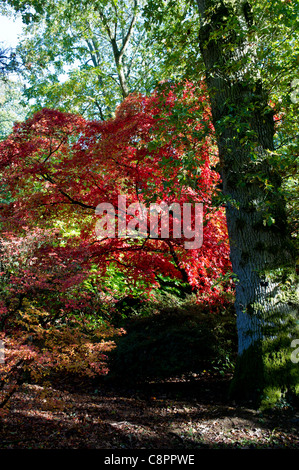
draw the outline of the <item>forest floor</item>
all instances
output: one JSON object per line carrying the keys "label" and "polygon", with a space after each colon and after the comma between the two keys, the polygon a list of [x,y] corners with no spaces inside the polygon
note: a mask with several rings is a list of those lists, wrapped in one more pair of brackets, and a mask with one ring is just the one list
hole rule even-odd
{"label": "forest floor", "polygon": [[23,384],[11,400],[9,408],[0,423],[0,449],[178,449],[258,449],[299,449],[299,410],[288,407],[267,413],[258,411],[248,403],[238,404],[226,398],[229,381],[229,377],[222,378],[206,375],[189,380],[182,378],[127,387],[111,383],[98,384],[97,388],[88,386],[87,382],[71,387],[64,383],[39,385],[33,384]]}

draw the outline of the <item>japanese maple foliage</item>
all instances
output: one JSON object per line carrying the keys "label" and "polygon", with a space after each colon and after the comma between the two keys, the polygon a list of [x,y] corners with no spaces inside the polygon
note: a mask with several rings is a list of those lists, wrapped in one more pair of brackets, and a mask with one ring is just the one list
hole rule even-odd
{"label": "japanese maple foliage", "polygon": [[[224,210],[213,205],[220,179],[214,168],[217,162],[209,107],[202,87],[187,83],[182,87],[164,85],[150,96],[130,95],[118,108],[114,118],[105,122],[89,122],[78,116],[44,108],[25,122],[16,124],[8,139],[0,143],[0,172],[2,179],[0,213],[1,234],[0,243],[0,324],[7,351],[7,362],[2,366],[8,391],[2,405],[28,372],[37,379],[55,369],[77,374],[103,374],[107,372],[105,352],[114,346],[109,338],[124,331],[108,325],[108,333],[102,324],[95,324],[95,312],[102,311],[109,300],[102,288],[111,265],[116,266],[125,276],[129,286],[142,281],[144,295],[159,285],[159,274],[182,280],[190,285],[200,300],[212,305],[221,303],[231,291],[229,249]],[[169,236],[162,236],[162,225],[153,236],[147,219],[146,236],[139,238],[120,233],[118,223],[124,216],[118,205],[120,195],[126,199],[126,209],[133,203],[141,203],[147,208],[152,203],[178,204],[180,208],[186,203],[203,204],[203,244],[187,250],[185,231],[179,238],[174,234],[175,214],[170,213]],[[115,210],[116,228],[115,237],[99,237],[95,227],[100,218],[96,209],[103,203],[110,203]],[[190,228],[195,226],[195,212],[191,210]],[[126,213],[125,223],[129,223],[135,216]]]}
{"label": "japanese maple foliage", "polygon": [[[219,175],[213,168],[218,160],[215,151],[209,107],[202,87],[186,83],[183,90],[165,86],[150,96],[130,95],[118,108],[114,119],[104,122],[89,122],[78,116],[47,109],[43,109],[25,122],[15,125],[14,131],[8,139],[0,144],[0,169],[5,194],[1,206],[1,226],[6,235],[6,242],[16,243],[16,237],[21,237],[24,243],[32,238],[36,231],[48,233],[55,228],[54,235],[45,243],[36,244],[34,252],[14,278],[16,289],[55,289],[62,292],[87,277],[90,269],[96,267],[99,278],[105,275],[106,268],[113,260],[131,281],[144,278],[149,290],[156,285],[158,273],[182,279],[190,284],[200,296],[210,300],[218,299],[223,289],[216,281],[230,271],[228,239],[223,208],[213,208],[213,199],[219,183]],[[121,217],[117,211],[119,195],[125,195],[128,206],[135,202],[147,204],[154,202],[178,203],[191,202],[203,202],[204,218],[203,244],[199,249],[185,250],[184,237],[174,238],[171,231],[168,239],[148,237],[141,239],[122,237],[98,239],[94,228],[98,219],[94,209],[101,203],[111,203],[116,209],[116,217]]]}

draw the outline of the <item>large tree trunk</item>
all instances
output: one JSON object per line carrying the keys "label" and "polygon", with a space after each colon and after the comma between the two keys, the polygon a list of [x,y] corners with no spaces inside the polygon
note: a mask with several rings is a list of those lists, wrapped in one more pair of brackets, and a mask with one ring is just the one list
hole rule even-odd
{"label": "large tree trunk", "polygon": [[[233,271],[237,277],[236,290],[236,305],[238,340],[238,362],[233,390],[252,397],[260,397],[267,387],[279,389],[296,387],[296,378],[292,370],[290,346],[292,338],[296,336],[293,322],[298,314],[298,305],[295,299],[296,284],[287,285],[287,273],[295,277],[295,260],[287,225],[284,199],[280,194],[281,178],[269,161],[269,154],[273,149],[274,124],[273,113],[268,103],[268,97],[259,80],[254,48],[247,41],[251,23],[250,8],[247,1],[233,1],[197,0],[201,17],[200,34],[200,47],[206,70],[206,78],[210,99],[220,158],[220,172],[223,182],[223,190],[226,200],[226,212]],[[278,376],[273,373],[275,366],[280,368]],[[275,357],[279,364],[273,365],[270,359]]]}

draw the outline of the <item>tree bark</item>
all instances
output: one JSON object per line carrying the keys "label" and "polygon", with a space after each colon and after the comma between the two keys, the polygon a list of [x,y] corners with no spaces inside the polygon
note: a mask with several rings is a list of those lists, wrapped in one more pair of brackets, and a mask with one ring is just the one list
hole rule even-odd
{"label": "tree bark", "polygon": [[134,26],[137,18],[138,12],[137,8],[138,4],[137,0],[134,0],[133,12],[130,23],[125,34],[123,31],[122,43],[120,47],[118,46],[117,39],[117,21],[114,25],[114,32],[109,25],[107,19],[104,14],[103,9],[99,11],[104,25],[106,26],[106,29],[112,49],[116,67],[117,69],[118,78],[123,99],[125,99],[129,94],[129,89],[127,77],[125,71],[123,59],[126,51],[129,45],[130,40],[133,33]]}
{"label": "tree bark", "polygon": [[295,279],[295,258],[287,225],[285,202],[279,191],[281,179],[277,171],[269,162],[269,152],[273,151],[274,121],[273,112],[269,105],[268,95],[259,78],[258,69],[255,59],[255,49],[248,38],[253,19],[250,13],[250,6],[246,0],[236,1],[197,0],[201,23],[199,35],[201,53],[205,64],[206,77],[218,147],[223,190],[226,200],[226,213],[232,266],[238,280],[236,284],[236,306],[238,341],[238,361],[234,383],[234,391],[253,397],[261,397],[263,390],[272,385],[276,386],[277,379],[273,378],[269,358],[276,350],[287,369],[282,388],[293,387],[288,355],[285,351],[290,348],[291,338],[295,333],[294,322],[298,316],[298,305],[296,301],[296,284],[286,286],[288,274]]}

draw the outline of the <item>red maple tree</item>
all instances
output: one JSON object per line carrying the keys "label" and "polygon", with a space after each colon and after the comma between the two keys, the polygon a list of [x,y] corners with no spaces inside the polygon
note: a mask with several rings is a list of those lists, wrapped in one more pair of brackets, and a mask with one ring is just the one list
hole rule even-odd
{"label": "red maple tree", "polygon": [[[223,284],[216,282],[230,271],[229,251],[224,212],[223,208],[213,208],[213,198],[217,192],[220,177],[213,167],[217,163],[209,107],[202,88],[186,83],[183,91],[178,93],[175,87],[165,87],[150,96],[130,95],[119,107],[114,118],[106,122],[87,122],[82,117],[53,110],[43,109],[25,122],[16,124],[12,135],[0,145],[0,168],[6,199],[1,205],[1,224],[4,236],[3,241],[15,243],[18,235],[23,246],[32,245],[32,240],[36,241],[34,248],[26,252],[26,263],[19,263],[19,271],[11,278],[18,292],[49,290],[64,291],[88,277],[91,268],[97,267],[98,276],[103,276],[109,263],[114,262],[132,282],[142,278],[146,283],[149,291],[156,285],[158,273],[182,279],[190,284],[201,298],[218,299],[223,290]],[[175,238],[171,230],[168,238],[154,238],[149,234],[142,239],[133,239],[129,236],[98,239],[95,230],[98,217],[95,212],[98,205],[104,202],[116,207],[116,217],[120,218],[117,208],[119,194],[126,196],[127,207],[133,203],[142,203],[148,206],[150,202],[171,204],[202,203],[204,214],[203,245],[196,249],[185,249],[186,237]],[[47,235],[48,241],[37,240]],[[127,215],[127,224],[133,216]]]}
{"label": "red maple tree", "polygon": [[[129,287],[142,280],[144,293],[154,292],[159,283],[159,275],[182,280],[190,286],[199,300],[212,307],[226,301],[226,294],[231,292],[229,248],[224,209],[214,205],[220,179],[215,167],[217,160],[209,107],[203,87],[185,83],[184,87],[179,88],[165,84],[151,96],[131,95],[119,106],[113,119],[106,122],[89,122],[78,116],[44,108],[25,122],[16,124],[13,133],[0,144],[0,171],[2,178],[2,189],[0,211],[2,235],[0,241],[0,305],[1,339],[5,340],[8,348],[8,360],[4,366],[5,377],[13,376],[18,371],[15,382],[22,381],[26,370],[30,369],[32,375],[50,368],[65,368],[92,374],[105,372],[105,351],[114,346],[108,341],[91,344],[88,335],[84,336],[89,320],[99,307],[99,298],[102,305],[111,300],[102,288],[109,265],[114,264],[125,276]],[[120,219],[127,226],[136,222],[136,214],[127,211],[135,203],[150,209],[152,203],[183,208],[186,203],[190,204],[189,236],[183,229],[179,237],[174,232],[176,217],[174,212],[169,212],[169,235],[164,236],[161,223],[153,233],[147,218],[143,237],[136,238],[119,232]],[[115,208],[115,237],[99,237],[96,228],[100,219],[97,209],[103,203]],[[194,205],[203,204],[203,240],[200,246],[185,248],[196,226]],[[120,195],[126,200],[126,217],[121,211],[118,204]],[[85,287],[83,282],[93,280],[98,296]],[[84,328],[78,328],[77,312],[84,313]],[[97,334],[104,339],[112,333],[108,331],[100,327]],[[186,222],[183,210],[179,221],[181,230]],[[69,357],[76,357],[75,363],[69,361]],[[114,330],[114,334],[122,334],[122,330]],[[112,291],[112,297],[120,294]]]}

